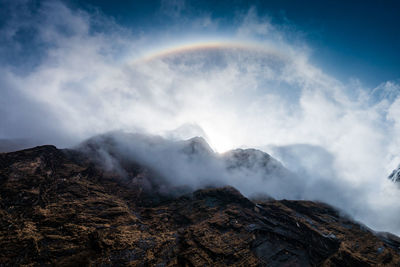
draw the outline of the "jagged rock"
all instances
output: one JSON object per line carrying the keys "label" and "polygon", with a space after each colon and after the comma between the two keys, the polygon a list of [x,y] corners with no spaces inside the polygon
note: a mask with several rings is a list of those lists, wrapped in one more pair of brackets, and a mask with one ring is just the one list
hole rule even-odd
{"label": "jagged rock", "polygon": [[187,154],[190,155],[195,154],[206,155],[210,156],[215,153],[214,152],[207,142],[206,142],[204,138],[200,137],[195,137],[185,141],[181,141],[182,147],[183,145],[182,151]]}
{"label": "jagged rock", "polygon": [[394,182],[400,182],[400,166],[394,170],[393,171],[389,176],[388,178]]}
{"label": "jagged rock", "polygon": [[266,153],[256,149],[235,149],[227,152],[222,155],[222,157],[225,162],[226,166],[229,171],[239,171],[247,173],[257,174],[263,176],[266,180],[270,177],[279,177],[284,178],[290,177],[295,175],[288,170],[278,161]]}
{"label": "jagged rock", "polygon": [[389,234],[376,234],[367,228],[341,215],[333,208],[325,204],[306,201],[290,201],[262,200],[255,202],[249,200],[232,187],[207,188],[184,194],[166,196],[147,188],[145,184],[157,184],[152,174],[139,164],[128,166],[124,178],[116,170],[106,170],[86,154],[76,150],[60,150],[52,146],[43,146],[16,152],[0,154],[0,266],[16,265],[45,266],[203,266],[371,266],[379,265],[400,266],[399,238]]}

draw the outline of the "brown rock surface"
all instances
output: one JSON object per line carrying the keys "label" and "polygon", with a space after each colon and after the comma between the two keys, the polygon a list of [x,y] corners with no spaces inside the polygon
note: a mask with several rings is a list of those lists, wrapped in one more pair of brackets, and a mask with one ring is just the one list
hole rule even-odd
{"label": "brown rock surface", "polygon": [[122,178],[120,174],[103,171],[78,151],[59,150],[53,146],[42,146],[17,152],[0,154],[0,266],[16,265],[35,266],[55,265],[60,266],[281,266],[400,266],[399,238],[389,234],[379,235],[346,217],[340,216],[336,210],[325,204],[306,201],[279,201],[271,200],[258,203],[249,200],[232,187],[202,189],[179,197],[151,193],[148,184],[157,184],[146,169],[138,165],[131,166]]}

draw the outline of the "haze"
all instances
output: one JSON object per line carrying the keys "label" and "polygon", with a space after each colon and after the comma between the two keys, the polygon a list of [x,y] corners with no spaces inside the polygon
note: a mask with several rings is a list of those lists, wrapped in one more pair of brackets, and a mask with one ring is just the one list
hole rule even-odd
{"label": "haze", "polygon": [[[309,189],[302,197],[326,202],[338,206],[375,229],[400,233],[400,193],[398,187],[386,178],[400,162],[400,105],[398,76],[375,84],[363,81],[363,77],[375,75],[366,71],[361,77],[344,77],[343,73],[330,72],[333,66],[314,59],[318,56],[299,31],[287,24],[274,24],[270,16],[259,11],[257,5],[235,11],[228,28],[223,18],[204,12],[193,17],[186,15],[185,9],[191,3],[176,1],[160,3],[157,15],[166,19],[163,25],[136,27],[124,23],[95,7],[87,8],[67,2],[51,1],[3,1],[2,5],[8,7],[2,14],[0,33],[0,139],[29,140],[33,144],[54,144],[60,147],[71,147],[95,135],[113,131],[153,134],[172,140],[186,139],[195,136],[203,136],[218,153],[238,147],[254,147],[269,153],[303,178]],[[268,191],[267,187],[256,184],[253,191]],[[295,198],[290,189],[284,197]]]}

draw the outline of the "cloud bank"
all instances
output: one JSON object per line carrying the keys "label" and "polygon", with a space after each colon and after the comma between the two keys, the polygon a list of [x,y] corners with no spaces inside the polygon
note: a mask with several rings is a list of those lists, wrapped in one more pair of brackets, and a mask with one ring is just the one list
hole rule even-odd
{"label": "cloud bank", "polygon": [[[175,139],[187,138],[191,135],[201,135],[219,152],[238,147],[256,147],[268,152],[283,162],[287,168],[299,173],[309,187],[302,196],[335,204],[376,229],[400,232],[399,210],[400,196],[397,188],[385,178],[400,161],[400,111],[399,84],[395,81],[384,81],[375,88],[365,88],[360,81],[340,81],[309,62],[311,50],[302,43],[294,42],[282,28],[271,24],[268,19],[258,17],[254,8],[239,14],[230,32],[224,32],[218,21],[205,16],[190,20],[181,16],[182,4],[170,9],[163,7],[174,19],[170,26],[163,30],[135,31],[122,26],[99,12],[88,12],[70,8],[60,2],[48,1],[35,6],[30,2],[7,2],[9,17],[0,27],[0,139],[33,139],[40,143],[51,143],[61,146],[70,146],[94,135],[114,130],[155,134]],[[174,49],[191,43],[201,44],[195,49]],[[268,192],[268,186],[257,184],[253,189]],[[295,198],[290,191],[284,197]],[[218,43],[218,46],[210,47],[209,43]]]}
{"label": "cloud bank", "polygon": [[[262,151],[253,149],[236,149],[222,154],[214,152],[204,139],[200,137],[195,137],[188,140],[172,140],[157,136],[119,132],[112,132],[92,137],[75,148],[86,154],[107,172],[116,173],[123,179],[128,181],[135,180],[137,176],[136,172],[130,172],[131,166],[143,166],[147,170],[143,172],[150,178],[146,182],[147,190],[169,195],[175,192],[191,192],[195,190],[211,186],[222,186],[229,185],[240,189],[242,193],[250,197],[262,195],[281,199],[288,195],[298,199],[304,196],[304,184],[302,179],[286,169],[281,163]],[[260,186],[268,190],[264,192],[253,189]]]}

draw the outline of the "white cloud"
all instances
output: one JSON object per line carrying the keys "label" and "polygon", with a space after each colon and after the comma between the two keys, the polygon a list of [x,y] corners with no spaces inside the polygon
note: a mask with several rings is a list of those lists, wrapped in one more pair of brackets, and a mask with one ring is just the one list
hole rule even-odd
{"label": "white cloud", "polygon": [[[183,28],[190,29],[186,19],[184,26],[171,25],[172,32],[157,36],[153,31],[138,37],[104,16],[69,9],[60,3],[46,2],[38,13],[24,12],[24,21],[12,20],[0,33],[7,32],[7,46],[1,47],[2,51],[20,50],[21,42],[14,38],[17,32],[28,27],[37,33],[31,48],[42,52],[29,70],[22,73],[16,71],[14,62],[3,62],[0,71],[1,92],[0,107],[0,138],[32,138],[62,146],[70,145],[95,134],[113,130],[140,131],[169,135],[170,131],[186,123],[198,125],[205,133],[212,146],[220,151],[239,146],[269,148],[266,146],[284,147],[300,144],[323,148],[333,158],[326,162],[328,170],[335,170],[333,175],[323,171],[324,162],[304,162],[303,158],[316,152],[312,148],[298,155],[296,146],[290,150],[271,150],[285,162],[283,151],[296,158],[287,167],[307,172],[308,196],[335,204],[375,227],[400,232],[397,216],[399,209],[399,191],[387,181],[385,176],[400,162],[400,99],[397,95],[400,86],[395,82],[385,82],[370,93],[358,83],[345,84],[309,63],[308,48],[284,42],[283,34],[265,18],[258,18],[254,9],[250,10],[237,28],[236,35],[231,37],[235,42],[256,40],[263,50],[250,48],[230,47],[211,49],[189,50],[184,53],[172,53],[146,61],[134,60],[126,55],[139,55],[157,40],[172,40]],[[216,31],[215,22],[207,16],[202,26]],[[178,4],[173,10],[178,17],[181,9]],[[376,221],[374,212],[386,220]],[[336,182],[326,182],[327,176]],[[336,186],[333,191],[327,186]]]}
{"label": "white cloud", "polygon": [[237,30],[237,35],[242,38],[247,38],[249,37],[254,38],[255,36],[259,37],[263,37],[267,36],[270,32],[274,30],[274,29],[268,17],[263,17],[261,21],[259,17],[258,17],[256,8],[252,6],[243,17],[239,20],[240,25]]}

